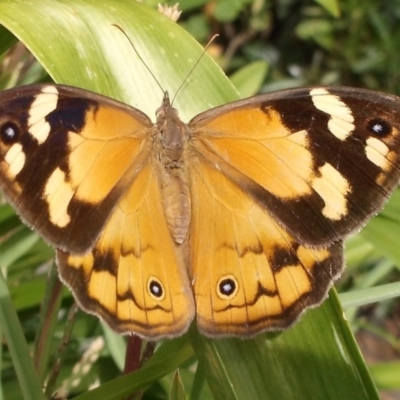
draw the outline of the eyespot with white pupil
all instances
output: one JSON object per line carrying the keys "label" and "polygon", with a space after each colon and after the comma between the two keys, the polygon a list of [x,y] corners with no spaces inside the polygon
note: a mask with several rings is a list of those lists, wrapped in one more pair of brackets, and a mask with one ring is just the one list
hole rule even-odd
{"label": "eyespot with white pupil", "polygon": [[155,300],[159,301],[164,299],[165,297],[165,292],[162,283],[158,279],[153,276],[151,276],[148,281],[148,291],[151,297]]}
{"label": "eyespot with white pupil", "polygon": [[220,298],[225,300],[234,298],[236,296],[238,289],[238,283],[236,279],[231,275],[227,275],[220,278],[217,284],[217,293]]}
{"label": "eyespot with white pupil", "polygon": [[390,124],[386,122],[386,121],[379,118],[377,118],[370,121],[369,121],[368,125],[368,129],[375,135],[380,137],[384,137],[391,133],[392,128]]}
{"label": "eyespot with white pupil", "polygon": [[6,144],[10,144],[14,143],[18,140],[19,132],[17,125],[11,122],[8,122],[1,126],[0,133],[1,141]]}

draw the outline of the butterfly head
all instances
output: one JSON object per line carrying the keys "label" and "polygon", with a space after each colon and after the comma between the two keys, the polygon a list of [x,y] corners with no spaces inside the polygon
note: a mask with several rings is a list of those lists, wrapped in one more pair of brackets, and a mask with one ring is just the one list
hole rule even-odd
{"label": "butterfly head", "polygon": [[173,113],[177,116],[179,115],[178,114],[177,110],[172,107],[171,102],[168,91],[164,91],[164,94],[161,106],[156,110],[157,125],[159,125],[159,121],[163,120],[167,114]]}

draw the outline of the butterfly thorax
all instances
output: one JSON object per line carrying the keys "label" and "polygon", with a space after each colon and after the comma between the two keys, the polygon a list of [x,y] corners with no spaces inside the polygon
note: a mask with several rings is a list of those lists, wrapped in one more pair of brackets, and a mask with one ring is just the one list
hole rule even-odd
{"label": "butterfly thorax", "polygon": [[156,115],[157,119],[156,126],[156,153],[157,158],[156,162],[159,170],[159,180],[165,216],[172,236],[177,244],[183,243],[187,237],[190,221],[190,215],[191,207],[187,171],[185,159],[185,151],[187,126],[180,120],[177,110],[171,106],[168,93],[165,93],[162,105],[157,111]]}

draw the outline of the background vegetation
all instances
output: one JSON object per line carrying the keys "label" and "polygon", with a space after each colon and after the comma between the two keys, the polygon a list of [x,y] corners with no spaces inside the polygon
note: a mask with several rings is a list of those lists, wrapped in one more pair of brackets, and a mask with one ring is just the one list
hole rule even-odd
{"label": "background vegetation", "polygon": [[[76,311],[71,295],[59,284],[52,260],[54,251],[23,225],[5,202],[0,209],[0,270],[4,279],[0,279],[0,337],[5,338],[0,353],[0,399],[38,398],[43,385],[48,399],[56,390],[59,397],[119,399],[136,392],[132,398],[159,399],[232,399],[260,398],[268,399],[340,398],[337,391],[346,390],[349,398],[376,399],[375,383],[385,399],[400,398],[400,344],[399,291],[400,239],[400,195],[397,191],[383,213],[347,243],[347,269],[338,287],[347,318],[368,364],[366,369],[346,325],[340,318],[341,312],[333,294],[323,307],[308,314],[293,331],[278,335],[267,334],[252,341],[212,341],[199,337],[194,329],[182,338],[158,344],[154,353],[154,346],[130,339],[126,350],[126,340],[113,334],[95,318]],[[242,97],[284,88],[319,84],[367,87],[400,95],[400,2],[391,0],[344,1],[258,0],[180,0],[180,8],[183,12],[178,23],[204,46],[214,33],[220,36],[209,46],[209,52],[232,80]],[[86,81],[75,58],[70,56],[57,67],[57,60],[69,53],[55,49],[56,55],[41,50],[47,36],[34,37],[34,24],[29,18],[28,3],[0,0],[0,21],[7,29],[0,30],[0,51],[3,55],[0,70],[0,88],[5,89],[22,84],[54,79],[58,82],[74,84],[117,97],[106,78],[103,83]],[[75,35],[74,29],[69,29],[70,10],[59,6],[85,4],[74,16],[83,19],[86,4],[92,16],[96,2],[79,0],[54,2],[42,0],[41,7],[49,7],[42,13],[54,19],[53,29],[59,29],[62,39],[56,44],[61,47]],[[136,38],[145,27],[143,7],[123,0],[105,1],[116,8],[131,7],[129,17],[136,23],[135,16],[142,16],[131,36]],[[158,55],[151,54],[149,64],[153,72],[172,82],[175,91],[179,83],[162,61],[155,65]],[[107,76],[108,72],[92,55],[95,50],[87,47],[88,61]],[[45,69],[16,41],[18,36],[41,61]],[[144,40],[150,52],[158,50],[154,43]],[[223,79],[218,71],[213,73],[218,86]],[[221,92],[226,94],[232,88],[221,85]],[[191,67],[185,65],[180,73],[184,76]],[[189,39],[183,36],[176,51]],[[156,2],[144,1],[149,7],[156,7]],[[105,35],[100,22],[98,37]],[[341,360],[331,354],[345,353]],[[200,73],[206,63],[204,59],[199,66]],[[326,339],[329,343],[329,353],[325,351]],[[89,388],[96,386],[97,392],[88,392]],[[33,365],[26,355],[33,354]],[[124,368],[129,375],[121,376]],[[175,372],[179,366],[180,378]]]}

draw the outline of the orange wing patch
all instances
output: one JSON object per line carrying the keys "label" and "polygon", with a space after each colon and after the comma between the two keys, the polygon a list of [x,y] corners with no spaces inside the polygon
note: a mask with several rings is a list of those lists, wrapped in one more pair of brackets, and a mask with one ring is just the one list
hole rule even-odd
{"label": "orange wing patch", "polygon": [[232,110],[204,123],[195,123],[195,130],[202,133],[198,136],[211,150],[226,160],[241,172],[246,175],[262,187],[268,189],[272,194],[287,199],[292,199],[312,192],[309,182],[313,174],[313,156],[308,147],[308,140],[307,131],[302,130],[294,134],[286,128],[278,112],[272,109],[262,110],[258,108]]}

